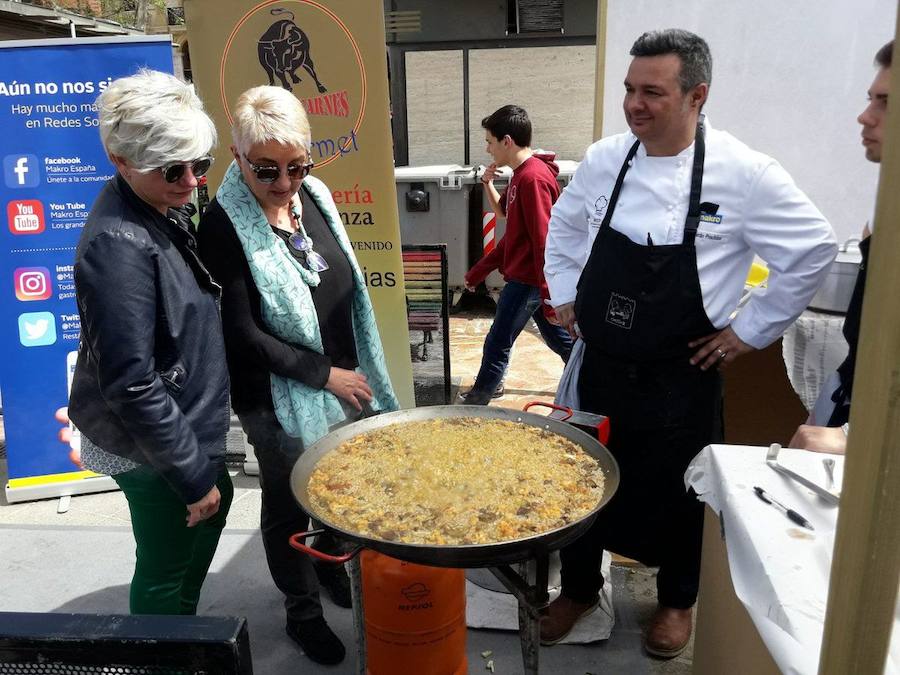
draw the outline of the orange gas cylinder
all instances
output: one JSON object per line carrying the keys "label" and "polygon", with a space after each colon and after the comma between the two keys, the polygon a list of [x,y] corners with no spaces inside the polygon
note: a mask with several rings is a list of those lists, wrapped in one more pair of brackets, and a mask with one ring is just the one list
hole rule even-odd
{"label": "orange gas cylinder", "polygon": [[466,648],[465,577],[464,570],[430,567],[405,562],[365,549],[361,555],[363,602],[366,630],[367,672],[373,675],[465,675],[467,668]]}

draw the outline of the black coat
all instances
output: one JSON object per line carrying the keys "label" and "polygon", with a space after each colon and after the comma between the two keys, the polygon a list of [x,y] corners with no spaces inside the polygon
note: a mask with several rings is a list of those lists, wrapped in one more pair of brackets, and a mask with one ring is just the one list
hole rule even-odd
{"label": "black coat", "polygon": [[220,291],[195,253],[196,243],[181,213],[170,209],[168,219],[139,198],[119,175],[106,184],[92,208],[77,248],[75,266],[75,285],[81,321],[81,341],[69,404],[69,416],[86,437],[106,451],[155,468],[187,504],[198,501],[212,488],[225,459],[225,437],[229,425],[228,380],[218,302]]}

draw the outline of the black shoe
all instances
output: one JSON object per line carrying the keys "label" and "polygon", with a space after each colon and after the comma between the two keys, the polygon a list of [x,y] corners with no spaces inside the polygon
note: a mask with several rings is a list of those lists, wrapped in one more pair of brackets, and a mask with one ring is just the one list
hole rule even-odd
{"label": "black shoe", "polygon": [[352,601],[350,581],[348,574],[342,565],[326,563],[314,564],[314,569],[319,582],[320,586],[326,590],[332,602],[339,607],[348,608],[352,608]]}
{"label": "black shoe", "polygon": [[468,392],[460,395],[460,403],[464,405],[478,405],[487,406],[493,396],[484,392],[473,390],[469,390]]}
{"label": "black shoe", "polygon": [[301,621],[294,621],[288,620],[286,624],[286,634],[301,647],[308,658],[313,661],[325,665],[332,665],[340,663],[345,658],[345,648],[341,641],[329,627],[323,617]]}

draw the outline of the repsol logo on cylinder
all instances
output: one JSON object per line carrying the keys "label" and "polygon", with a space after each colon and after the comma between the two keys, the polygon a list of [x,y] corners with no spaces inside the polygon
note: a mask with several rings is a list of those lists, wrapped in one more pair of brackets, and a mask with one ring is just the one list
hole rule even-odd
{"label": "repsol logo on cylinder", "polygon": [[430,601],[420,603],[412,604],[400,604],[397,606],[399,610],[406,611],[424,610],[429,609],[433,607],[433,603]]}

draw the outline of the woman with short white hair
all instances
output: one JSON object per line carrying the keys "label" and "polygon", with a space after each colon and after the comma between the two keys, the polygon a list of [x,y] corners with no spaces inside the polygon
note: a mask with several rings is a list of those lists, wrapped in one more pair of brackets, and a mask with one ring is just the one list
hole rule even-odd
{"label": "woman with short white hair", "polygon": [[100,193],[91,210],[77,248],[75,264],[76,297],[81,320],[81,341],[69,404],[69,417],[82,432],[81,463],[86,469],[111,475],[127,497],[136,545],[136,566],[130,590],[130,610],[136,614],[193,614],[232,499],[233,488],[225,466],[225,437],[229,422],[227,368],[217,303],[220,290],[199,260],[187,210],[194,189],[211,164],[210,152],[216,141],[215,129],[192,87],[165,73],[146,70],[112,82],[98,99],[101,140],[117,172]]}
{"label": "woman with short white hair", "polygon": [[[316,565],[288,544],[289,536],[308,529],[309,517],[295,500],[290,483],[291,469],[304,449],[326,434],[330,428],[371,411],[395,410],[398,406],[386,369],[382,347],[366,285],[328,187],[310,174],[312,167],[310,129],[303,106],[290,92],[274,86],[258,86],[243,93],[235,104],[232,152],[234,159],[201,222],[199,234],[201,256],[223,289],[222,315],[231,381],[232,403],[259,461],[262,496],[261,526],[269,567],[276,585],[286,595],[287,632],[313,661],[329,664],[343,660],[345,648],[323,619],[316,576],[337,604],[350,607],[349,582],[340,567]],[[314,545],[321,550],[332,549],[333,543],[320,540]]]}

